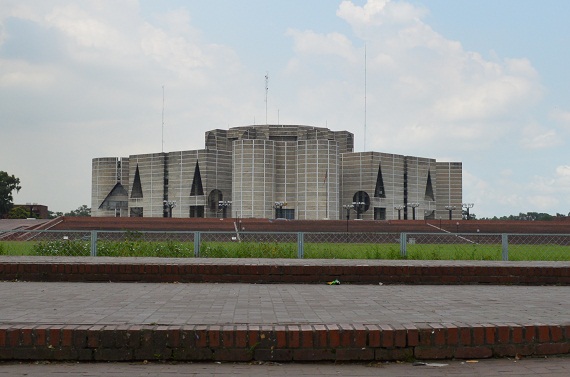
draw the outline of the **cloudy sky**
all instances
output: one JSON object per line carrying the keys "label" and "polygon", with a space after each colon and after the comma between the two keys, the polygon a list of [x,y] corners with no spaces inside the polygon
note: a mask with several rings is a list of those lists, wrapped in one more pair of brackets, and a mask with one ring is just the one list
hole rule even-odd
{"label": "cloudy sky", "polygon": [[91,201],[91,158],[203,148],[205,130],[266,123],[265,74],[269,76],[267,123],[312,125],[355,133],[355,151],[369,150],[463,162],[463,201],[475,203],[473,211],[479,218],[531,212],[570,213],[570,156],[568,142],[570,134],[570,22],[570,1],[564,0],[391,0],[314,1],[222,0],[122,0],[3,0],[0,9],[0,169],[20,178],[22,189],[14,198],[16,203],[33,202],[48,205],[51,211],[67,212]]}

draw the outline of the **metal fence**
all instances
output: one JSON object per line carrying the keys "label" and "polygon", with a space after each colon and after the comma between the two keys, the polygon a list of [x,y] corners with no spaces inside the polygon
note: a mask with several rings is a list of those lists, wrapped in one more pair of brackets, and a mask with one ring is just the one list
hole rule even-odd
{"label": "metal fence", "polygon": [[133,231],[55,231],[51,230],[37,231],[12,230],[0,232],[0,255],[86,256],[146,257],[275,258],[365,259],[478,260],[570,260],[570,234],[503,234],[457,233],[334,233],[299,232],[294,233],[197,231],[191,232]]}

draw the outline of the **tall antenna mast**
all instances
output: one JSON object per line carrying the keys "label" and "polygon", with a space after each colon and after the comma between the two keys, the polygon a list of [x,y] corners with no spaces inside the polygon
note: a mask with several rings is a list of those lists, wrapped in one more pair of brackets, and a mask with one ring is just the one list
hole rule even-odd
{"label": "tall antenna mast", "polygon": [[366,128],[367,114],[367,55],[367,47],[365,42],[364,57],[364,150],[362,151],[366,152],[366,146],[367,132]]}
{"label": "tall antenna mast", "polygon": [[268,83],[269,77],[268,72],[266,72],[265,79],[265,114],[266,126],[268,123],[268,118],[267,114],[268,114],[267,108],[268,100]]}
{"label": "tall antenna mast", "polygon": [[164,84],[162,87],[162,92],[163,96],[162,101],[162,154],[164,151]]}

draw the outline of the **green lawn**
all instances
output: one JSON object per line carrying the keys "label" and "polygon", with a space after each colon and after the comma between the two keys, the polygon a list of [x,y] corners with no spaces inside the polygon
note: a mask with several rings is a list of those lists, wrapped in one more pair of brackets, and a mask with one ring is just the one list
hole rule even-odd
{"label": "green lawn", "polygon": [[[304,243],[304,257],[308,259],[402,259],[425,260],[502,260],[502,250],[500,244],[485,245],[477,244],[407,244],[407,257],[403,258],[400,253],[400,245],[396,243]],[[98,241],[97,256],[130,257],[194,257],[194,242],[126,240],[124,241]],[[290,242],[202,242],[199,256],[214,258],[297,258],[297,243]],[[90,242],[82,240],[71,241],[60,240],[56,241],[0,241],[0,255],[90,256]],[[509,260],[539,260],[566,261],[570,260],[570,246],[541,244],[523,245],[509,245]]]}

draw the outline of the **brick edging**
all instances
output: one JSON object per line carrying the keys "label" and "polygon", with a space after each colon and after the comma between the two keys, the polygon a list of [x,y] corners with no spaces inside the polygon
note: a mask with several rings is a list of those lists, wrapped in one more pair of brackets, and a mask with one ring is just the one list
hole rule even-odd
{"label": "brick edging", "polygon": [[167,263],[139,263],[126,261],[114,263],[96,262],[85,263],[63,262],[31,262],[27,263],[7,262],[0,262],[0,280],[49,281],[91,282],[102,281],[127,282],[230,282],[253,283],[321,283],[336,279],[344,283],[361,284],[451,284],[455,285],[468,284],[521,285],[570,285],[570,266],[509,266],[483,265],[479,266],[429,265],[324,265],[310,264],[306,265],[292,264],[246,264],[204,263],[181,264]]}
{"label": "brick edging", "polygon": [[502,357],[559,355],[570,353],[570,324],[486,324],[470,325],[446,323],[434,323],[419,326],[414,324],[394,326],[386,325],[313,324],[309,325],[203,325],[172,326],[158,325],[0,325],[0,360],[134,361],[139,360],[168,360],[191,361],[207,360],[224,361],[381,361],[423,359],[458,359]]}

